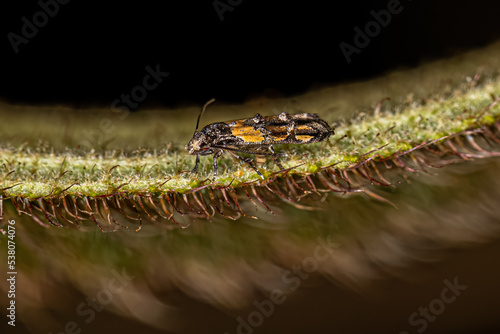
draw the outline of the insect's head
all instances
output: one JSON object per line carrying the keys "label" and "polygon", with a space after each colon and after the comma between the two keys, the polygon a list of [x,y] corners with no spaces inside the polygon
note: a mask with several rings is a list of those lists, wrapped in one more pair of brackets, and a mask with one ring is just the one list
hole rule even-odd
{"label": "insect's head", "polygon": [[210,141],[208,137],[205,133],[198,131],[199,124],[201,116],[205,111],[208,105],[214,102],[216,100],[211,98],[204,106],[198,117],[196,127],[194,132],[193,137],[185,147],[189,152],[189,154],[194,155],[205,155],[212,154],[213,150],[209,146]]}
{"label": "insect's head", "polygon": [[210,142],[208,137],[205,133],[198,131],[196,131],[193,137],[186,146],[186,150],[188,150],[190,155],[205,155],[212,154],[213,152],[209,145]]}

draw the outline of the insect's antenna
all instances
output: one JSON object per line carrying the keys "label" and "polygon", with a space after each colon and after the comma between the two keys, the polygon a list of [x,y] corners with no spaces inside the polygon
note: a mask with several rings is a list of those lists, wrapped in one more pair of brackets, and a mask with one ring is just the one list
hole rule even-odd
{"label": "insect's antenna", "polygon": [[212,98],[212,99],[205,103],[204,107],[203,107],[201,112],[200,113],[198,117],[196,126],[194,134],[195,132],[195,135],[198,130],[200,120],[208,105],[209,105],[215,101],[215,98]]}

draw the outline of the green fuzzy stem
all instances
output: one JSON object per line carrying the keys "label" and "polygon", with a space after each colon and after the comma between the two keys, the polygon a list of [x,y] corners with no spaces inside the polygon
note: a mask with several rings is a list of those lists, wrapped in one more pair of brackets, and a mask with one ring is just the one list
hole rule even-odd
{"label": "green fuzzy stem", "polygon": [[[449,136],[463,131],[491,125],[499,118],[500,110],[496,96],[500,96],[500,80],[496,79],[474,88],[457,91],[444,98],[426,101],[425,105],[410,103],[400,110],[377,112],[369,116],[359,116],[349,122],[338,122],[335,135],[327,142],[305,145],[284,145],[277,148],[280,153],[287,153],[286,157],[279,158],[290,174],[307,175],[333,165],[340,170],[350,168],[367,159],[387,158],[396,153],[411,150],[417,146],[436,140],[444,140]],[[110,195],[117,192],[144,193],[189,192],[199,187],[212,177],[212,158],[203,156],[198,173],[190,173],[196,157],[188,155],[186,150],[136,153],[131,155],[109,151],[103,154],[91,153],[79,155],[74,152],[54,153],[34,152],[22,149],[1,149],[1,161],[2,166],[0,187],[5,196],[20,196],[31,199],[64,195],[88,196],[92,197]],[[262,182],[257,174],[249,167],[233,160],[228,154],[219,159],[219,174],[213,186],[237,186],[251,182]],[[259,168],[267,180],[280,170],[271,160]]]}
{"label": "green fuzzy stem", "polygon": [[[140,194],[187,193],[210,184],[213,174],[213,161],[211,156],[202,157],[197,173],[190,173],[196,160],[183,148],[192,136],[200,106],[179,107],[174,110],[164,109],[150,109],[132,112],[108,108],[77,110],[62,106],[16,106],[0,103],[0,193],[5,198],[18,196],[31,199],[66,195],[95,197],[123,193],[127,195]],[[257,98],[237,106],[214,102],[202,117],[201,126],[214,122],[251,117],[258,113],[265,115],[277,114],[283,111],[291,113],[306,112],[315,113],[335,127],[335,134],[327,142],[299,145],[277,145],[274,150],[287,155],[278,157],[289,174],[304,175],[314,174],[329,166],[340,170],[352,168],[369,159],[383,159],[415,149],[427,143],[446,141],[447,137],[477,128],[491,126],[499,119],[500,107],[497,103],[500,95],[500,42],[486,48],[453,58],[424,65],[416,69],[397,72],[367,82],[322,88],[291,98]],[[266,179],[262,180],[249,166],[225,154],[219,158],[219,174],[212,186],[217,187],[236,187],[250,183],[263,183],[281,173],[270,157],[259,169]]]}

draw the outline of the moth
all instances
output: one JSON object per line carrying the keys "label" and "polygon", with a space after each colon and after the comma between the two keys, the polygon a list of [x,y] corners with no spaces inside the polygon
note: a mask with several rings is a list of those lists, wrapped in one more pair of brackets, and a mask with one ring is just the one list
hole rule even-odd
{"label": "moth", "polygon": [[286,155],[274,153],[273,144],[307,144],[319,142],[327,139],[334,134],[334,128],[332,128],[316,114],[307,113],[291,114],[283,112],[278,115],[264,116],[257,114],[252,118],[213,123],[206,126],[198,131],[200,119],[209,104],[216,100],[211,98],[204,106],[199,115],[193,137],[185,147],[191,155],[196,155],[195,167],[191,172],[196,172],[199,162],[199,156],[213,154],[214,181],[217,175],[217,159],[226,151],[234,157],[248,164],[262,179],[263,177],[250,158],[239,156],[237,153],[244,153],[256,155],[258,160],[260,157],[271,156],[280,169],[284,169],[276,157]]}

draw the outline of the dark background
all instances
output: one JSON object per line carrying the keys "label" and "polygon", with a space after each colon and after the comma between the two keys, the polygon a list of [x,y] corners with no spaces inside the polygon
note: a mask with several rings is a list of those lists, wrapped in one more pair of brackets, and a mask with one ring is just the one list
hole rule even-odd
{"label": "dark background", "polygon": [[108,106],[113,100],[142,82],[147,64],[153,68],[157,65],[171,75],[138,107],[171,106],[188,103],[205,103],[210,97],[237,103],[256,95],[289,95],[298,94],[319,85],[361,80],[380,75],[393,69],[417,66],[424,61],[445,57],[473,48],[487,45],[500,37],[500,3],[489,1],[458,2],[454,1],[401,1],[402,13],[392,16],[391,22],[358,54],[353,54],[351,64],[347,63],[339,47],[340,42],[353,43],[355,25],[363,29],[366,23],[373,20],[369,11],[386,9],[388,1],[360,1],[331,3],[331,8],[320,2],[287,2],[243,1],[225,14],[222,23],[211,1],[139,2],[112,4],[94,1],[73,1],[59,6],[59,12],[27,43],[19,46],[19,53],[15,53],[7,37],[9,31],[21,35],[23,15],[33,22],[33,15],[42,9],[37,1],[21,1],[1,10],[1,82],[0,99],[12,103],[63,103],[75,107]]}

